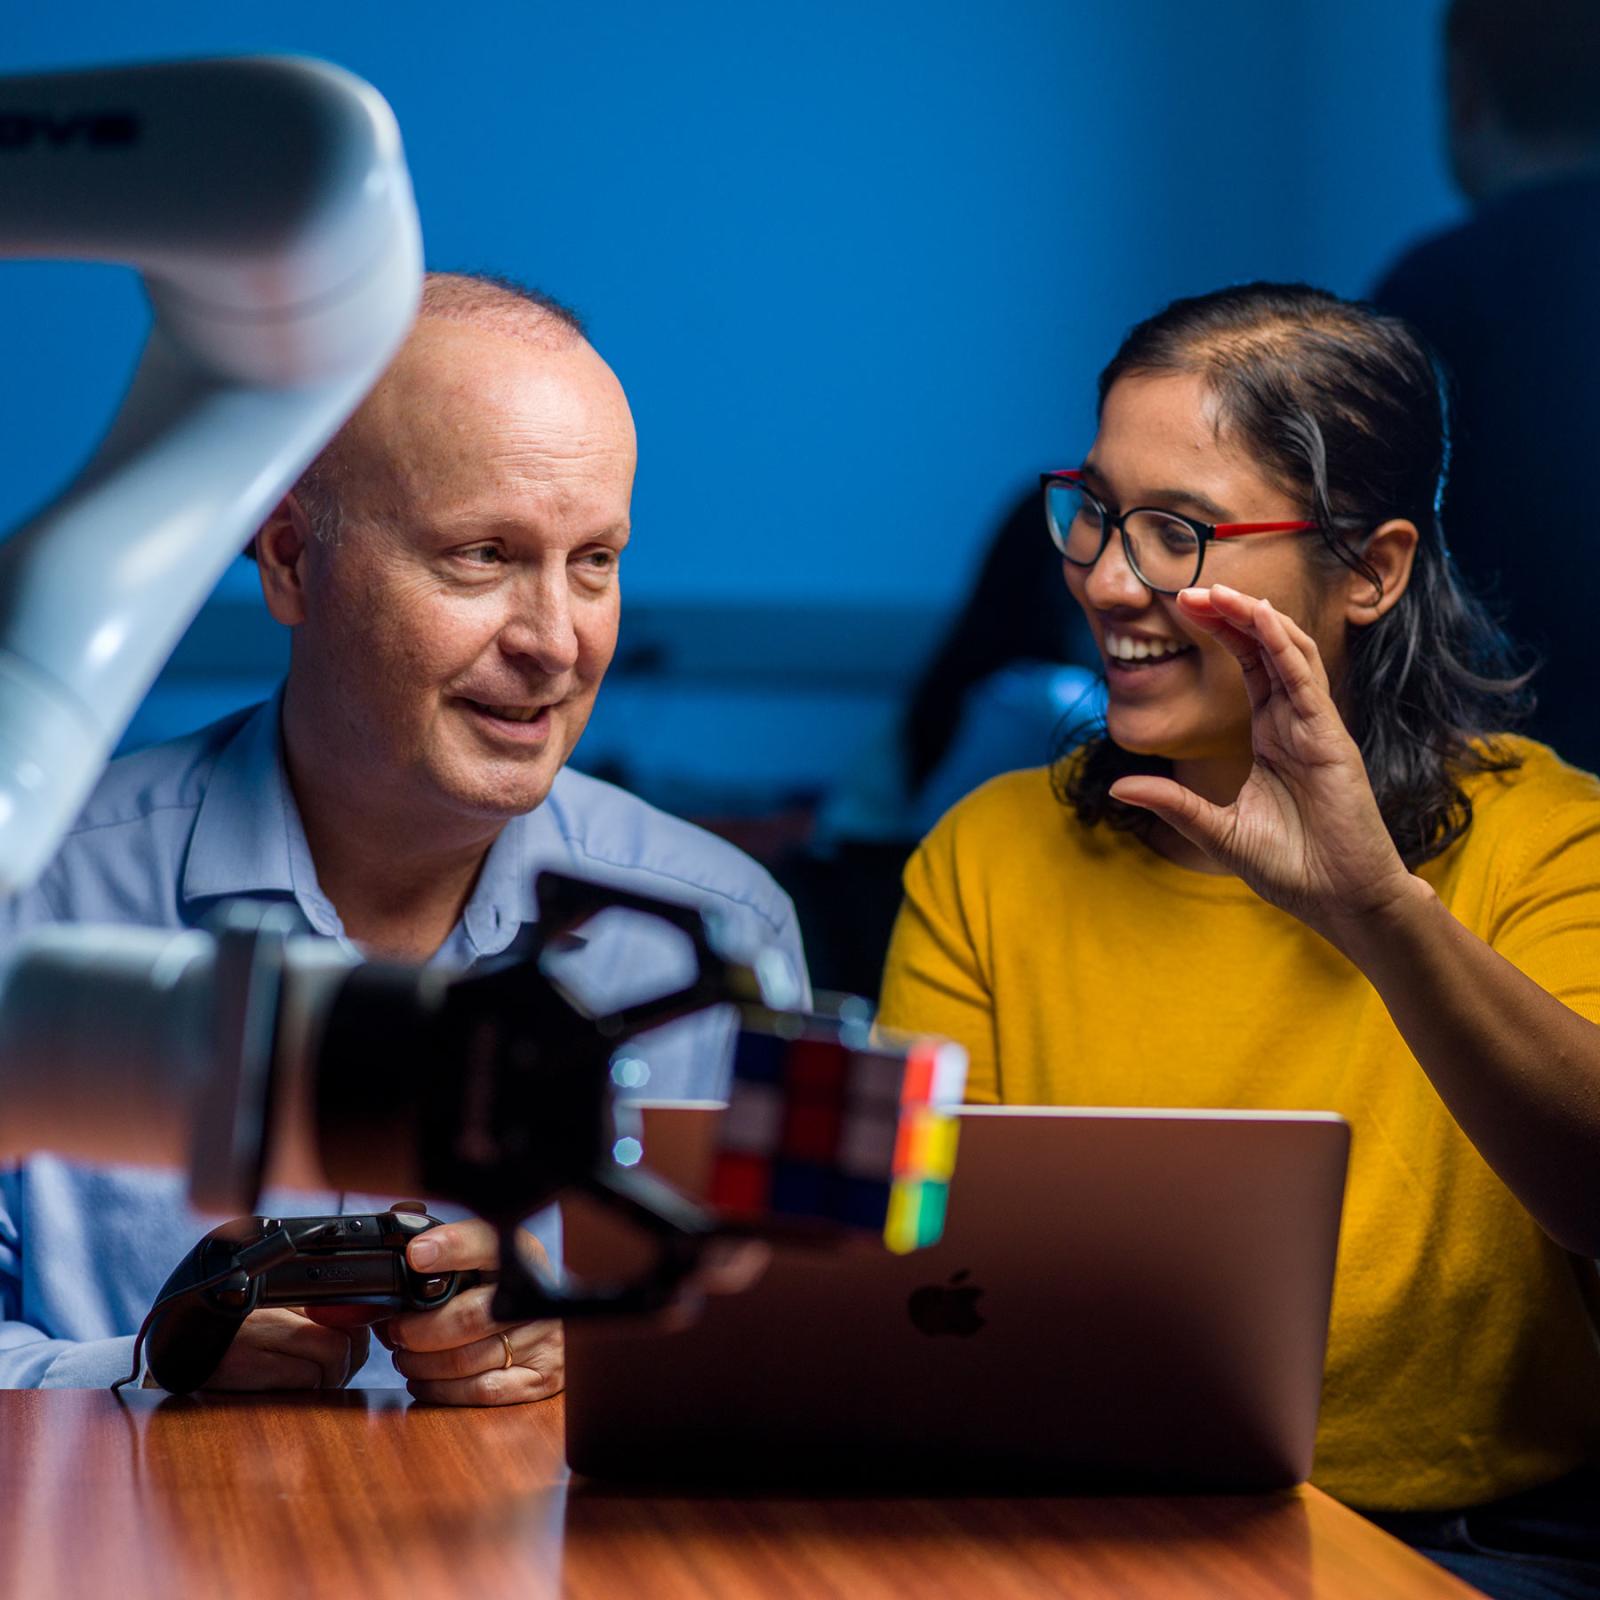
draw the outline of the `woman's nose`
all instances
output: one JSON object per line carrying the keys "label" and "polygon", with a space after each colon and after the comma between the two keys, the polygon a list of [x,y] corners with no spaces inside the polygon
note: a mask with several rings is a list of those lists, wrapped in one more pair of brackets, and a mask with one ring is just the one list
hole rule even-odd
{"label": "woman's nose", "polygon": [[1143,605],[1149,602],[1150,592],[1131,567],[1121,537],[1114,531],[1087,576],[1085,595],[1089,602],[1098,609],[1107,610]]}

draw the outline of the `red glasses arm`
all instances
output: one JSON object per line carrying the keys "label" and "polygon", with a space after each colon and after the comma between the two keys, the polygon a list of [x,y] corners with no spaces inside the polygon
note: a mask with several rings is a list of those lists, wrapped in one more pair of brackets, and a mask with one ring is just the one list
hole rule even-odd
{"label": "red glasses arm", "polygon": [[1297,521],[1272,521],[1214,524],[1211,531],[1214,538],[1226,538],[1255,533],[1287,531],[1310,531],[1318,525],[1314,522],[1301,520]]}

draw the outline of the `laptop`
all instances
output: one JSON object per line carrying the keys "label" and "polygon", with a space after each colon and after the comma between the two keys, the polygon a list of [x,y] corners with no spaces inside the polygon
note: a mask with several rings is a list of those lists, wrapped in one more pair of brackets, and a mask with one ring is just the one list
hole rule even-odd
{"label": "laptop", "polygon": [[[570,1322],[567,1329],[567,1456],[573,1471],[590,1477],[726,1487],[1059,1487],[1077,1490],[1253,1492],[1292,1486],[1310,1475],[1349,1138],[1348,1124],[1332,1113],[998,1107],[961,1107],[957,1169],[941,1242],[900,1257],[864,1239],[833,1248],[782,1247],[752,1290],[709,1299],[693,1324],[671,1332],[647,1323]],[[711,1163],[720,1105],[642,1102],[644,1164],[692,1194],[702,1190]],[[566,1266],[583,1277],[612,1278],[637,1266],[639,1244],[598,1207],[576,1200],[564,1206]]]}

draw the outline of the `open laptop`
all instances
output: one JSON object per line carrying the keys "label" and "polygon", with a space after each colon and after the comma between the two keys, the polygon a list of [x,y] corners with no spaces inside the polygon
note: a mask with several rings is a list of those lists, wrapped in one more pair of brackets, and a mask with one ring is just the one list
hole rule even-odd
{"label": "open laptop", "polygon": [[[567,1327],[567,1458],[588,1476],[726,1485],[1001,1486],[1252,1491],[1295,1485],[1310,1473],[1350,1130],[1329,1113],[965,1107],[944,1239],[903,1257],[860,1241],[835,1250],[783,1247],[754,1289],[710,1299],[694,1324],[670,1333],[647,1324],[572,1323]],[[645,1164],[693,1194],[704,1185],[720,1106],[643,1103]],[[577,1202],[565,1207],[565,1262],[577,1274],[605,1279],[632,1267],[637,1246],[601,1211]]]}

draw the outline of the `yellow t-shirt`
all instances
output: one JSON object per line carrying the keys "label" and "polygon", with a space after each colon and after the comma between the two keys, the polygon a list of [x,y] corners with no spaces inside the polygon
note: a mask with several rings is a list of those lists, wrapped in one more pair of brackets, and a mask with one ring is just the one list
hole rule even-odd
{"label": "yellow t-shirt", "polygon": [[[998,777],[949,812],[912,858],[886,970],[880,1016],[886,1025],[948,1035],[970,1051],[969,1099],[977,1102],[1334,1110],[1354,1129],[1313,1481],[1348,1503],[1372,1509],[1436,1509],[1468,1505],[1541,1483],[1600,1456],[1600,1355],[1575,1262],[1542,1232],[1453,1121],[1361,972],[1301,923],[1259,899],[1240,879],[1179,868],[1127,833],[1085,827],[1053,796],[1047,770]],[[1582,1016],[1600,1022],[1600,783],[1530,741],[1514,740],[1521,768],[1467,780],[1475,817],[1466,836],[1420,871],[1453,915]]]}

